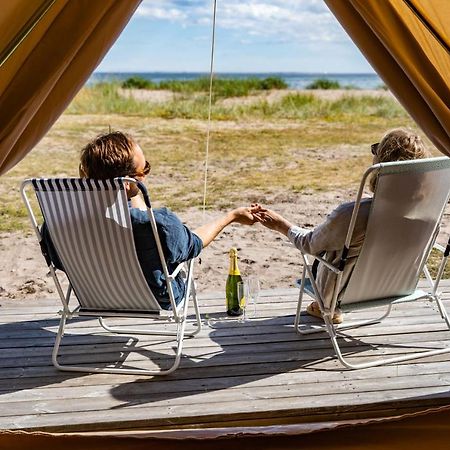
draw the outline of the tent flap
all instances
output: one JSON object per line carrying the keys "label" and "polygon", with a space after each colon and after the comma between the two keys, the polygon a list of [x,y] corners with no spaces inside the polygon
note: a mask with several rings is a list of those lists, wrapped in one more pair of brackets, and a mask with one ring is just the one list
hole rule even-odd
{"label": "tent flap", "polygon": [[48,0],[9,0],[7,9],[10,13],[0,14],[0,31],[7,22],[0,36],[0,53],[5,54],[19,42],[14,51],[0,68],[0,122],[2,126],[0,130],[0,174],[4,173],[15,165],[32,149],[54,123],[89,77],[125,26],[139,4],[141,0],[116,1],[112,0],[57,0],[49,5]]}
{"label": "tent flap", "polygon": [[450,56],[447,45],[449,41],[446,31],[450,26],[450,2],[443,0],[324,0],[330,9],[377,72],[405,108],[439,150],[450,156]]}

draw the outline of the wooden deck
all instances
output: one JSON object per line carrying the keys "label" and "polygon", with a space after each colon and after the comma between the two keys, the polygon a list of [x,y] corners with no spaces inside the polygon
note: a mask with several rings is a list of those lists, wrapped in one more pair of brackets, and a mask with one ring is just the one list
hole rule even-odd
{"label": "wooden deck", "polygon": [[[208,426],[235,426],[308,422],[392,415],[450,403],[450,354],[394,365],[355,371],[343,370],[333,356],[330,341],[323,335],[297,336],[292,326],[298,290],[265,291],[258,303],[258,318],[247,323],[218,321],[206,326],[198,337],[185,340],[184,355],[179,369],[168,377],[146,378],[137,376],[59,372],[51,365],[51,352],[59,320],[56,313],[59,308],[58,301],[22,301],[2,299],[0,309],[0,429],[18,429],[56,431],[155,429]],[[359,362],[380,354],[393,354],[450,345],[450,336],[434,306],[425,300],[413,304],[396,306],[390,318],[376,325],[346,333],[342,340],[346,355]],[[170,353],[167,341],[162,343],[150,337],[115,336],[102,332],[95,320],[78,319],[68,328],[63,343],[64,362],[122,361],[123,365],[143,367],[164,366]],[[223,317],[223,298],[212,294],[201,296],[202,315],[212,318]],[[368,310],[347,314],[346,320],[370,317]],[[450,281],[444,284],[446,306],[450,307]],[[95,332],[94,336],[85,336],[89,332]]]}

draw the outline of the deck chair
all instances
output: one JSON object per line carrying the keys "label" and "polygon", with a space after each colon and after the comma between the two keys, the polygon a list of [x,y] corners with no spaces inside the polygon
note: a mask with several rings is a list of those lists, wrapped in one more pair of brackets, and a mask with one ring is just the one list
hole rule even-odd
{"label": "deck chair", "polygon": [[[338,330],[347,329],[377,323],[389,315],[393,305],[426,298],[436,302],[440,315],[450,330],[450,320],[438,292],[438,288],[450,251],[450,241],[446,248],[435,244],[440,222],[449,199],[450,187],[450,158],[443,157],[409,161],[384,163],[373,165],[365,172],[360,185],[339,264],[335,267],[321,257],[302,253],[303,267],[297,311],[294,325],[297,333],[306,334],[327,331],[338,359],[348,369],[364,368],[450,352],[450,348],[443,348],[386,358],[358,364],[349,362],[342,354],[338,339]],[[346,286],[341,290],[342,277],[352,236],[366,181],[371,174],[377,177],[376,188],[373,198],[364,242],[358,259]],[[312,263],[315,258],[336,274],[333,299],[329,308],[325,306],[312,274]],[[387,311],[379,318],[336,326],[331,321],[337,305],[344,311],[387,305]],[[316,326],[302,323],[301,309],[303,296],[305,292],[318,302],[324,319],[324,326]],[[444,254],[435,281],[430,275],[426,262],[433,246]],[[418,281],[423,271],[430,287],[426,291],[417,289]]]}
{"label": "deck chair", "polygon": [[[52,354],[52,361],[55,367],[63,371],[100,372],[145,375],[165,375],[175,371],[180,362],[184,336],[195,336],[201,330],[201,322],[193,278],[193,260],[179,265],[173,273],[169,273],[157,228],[149,196],[144,185],[131,178],[124,177],[110,180],[76,179],[29,179],[22,183],[21,192],[35,232],[40,243],[62,304],[61,319]],[[125,334],[172,336],[176,341],[175,357],[172,365],[166,369],[150,370],[138,368],[108,367],[80,365],[64,365],[58,362],[59,349],[67,321],[77,316],[97,317],[100,324],[107,332]],[[167,286],[171,307],[170,311],[163,310],[148,285],[140,267],[135,247],[124,182],[134,183],[140,191],[145,201]],[[60,259],[69,283],[65,293],[62,287],[55,266],[43,245],[41,232],[33,210],[38,211],[38,206],[31,204],[33,189],[56,251]],[[108,325],[106,319],[111,317],[149,319],[149,329],[133,329],[119,328]],[[182,302],[176,306],[171,282],[183,268],[186,274],[186,293]],[[196,329],[189,333],[185,333],[188,305],[191,298],[195,311]],[[73,309],[68,308],[71,296],[76,298],[77,304]]]}

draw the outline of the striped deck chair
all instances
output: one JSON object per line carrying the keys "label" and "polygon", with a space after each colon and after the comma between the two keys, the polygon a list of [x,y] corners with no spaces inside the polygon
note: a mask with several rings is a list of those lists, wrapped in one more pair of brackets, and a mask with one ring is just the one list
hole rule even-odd
{"label": "striped deck chair", "polygon": [[[113,180],[69,179],[29,179],[22,183],[21,191],[35,232],[42,248],[42,235],[30,202],[33,188],[41,211],[53,243],[69,282],[67,292],[63,290],[54,266],[48,255],[44,254],[63,306],[59,328],[56,338],[52,356],[53,363],[58,369],[68,371],[120,373],[125,374],[164,375],[173,372],[179,366],[184,336],[195,336],[201,330],[201,322],[193,280],[193,260],[179,265],[173,273],[169,274],[149,197],[145,186],[131,178],[118,178]],[[78,316],[96,317],[103,328],[111,333],[172,336],[176,339],[175,360],[169,368],[154,370],[114,367],[93,367],[85,365],[64,365],[58,362],[58,353],[67,320]],[[140,267],[135,248],[124,181],[135,184],[141,192],[145,201],[167,285],[171,307],[170,311],[163,310],[150,289]],[[108,317],[152,319],[149,329],[128,329],[109,326],[104,320]],[[171,282],[182,269],[186,271],[186,296],[180,304],[175,304]],[[191,333],[185,333],[189,299],[193,300],[197,328]],[[77,299],[77,307],[68,308],[71,297]]]}
{"label": "striped deck chair", "polygon": [[[339,361],[347,368],[364,368],[450,352],[450,346],[388,358],[380,358],[364,363],[351,363],[343,356],[339,346],[338,331],[379,322],[388,316],[393,305],[425,298],[435,302],[440,314],[446,325],[450,330],[450,319],[441,300],[438,289],[450,250],[450,241],[446,248],[435,243],[443,213],[449,199],[450,189],[450,158],[443,157],[409,161],[382,163],[371,166],[363,176],[350,222],[340,263],[335,267],[319,256],[308,255],[302,252],[304,267],[301,280],[299,298],[294,327],[299,334],[306,334],[327,331]],[[360,254],[346,286],[341,290],[342,276],[365,184],[370,174],[377,176],[376,189],[373,198],[364,241]],[[387,311],[379,318],[336,326],[331,322],[335,309],[338,305],[344,311],[372,307],[387,305]],[[318,260],[336,274],[333,299],[330,307],[326,307],[315,282],[312,272],[312,259]],[[301,306],[304,291],[318,302],[325,322],[324,326],[302,324]],[[429,255],[433,247],[443,254],[435,281],[431,276],[426,264]],[[417,289],[419,278],[423,272],[430,286],[426,291]]]}

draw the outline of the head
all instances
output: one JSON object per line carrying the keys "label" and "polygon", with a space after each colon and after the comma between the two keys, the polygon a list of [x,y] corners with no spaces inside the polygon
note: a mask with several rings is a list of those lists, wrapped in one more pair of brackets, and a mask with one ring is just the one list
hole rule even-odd
{"label": "head", "polygon": [[140,147],[130,135],[118,131],[98,136],[84,147],[81,152],[80,163],[80,176],[98,179],[105,179],[124,176],[138,177],[148,175],[148,163],[146,164],[145,158]]}
{"label": "head", "polygon": [[86,145],[81,152],[79,171],[81,177],[85,177],[97,179],[106,179],[118,177],[127,176],[139,179],[143,178],[150,172],[150,165],[145,159],[142,149],[130,135],[119,131],[115,131],[97,137]]}
{"label": "head", "polygon": [[[373,161],[374,164],[385,162],[401,161],[426,158],[430,156],[428,151],[427,151],[421,138],[411,130],[406,128],[398,128],[390,131],[385,134],[380,142],[372,145]],[[370,180],[370,187],[373,192],[375,190],[376,176],[372,176]]]}

